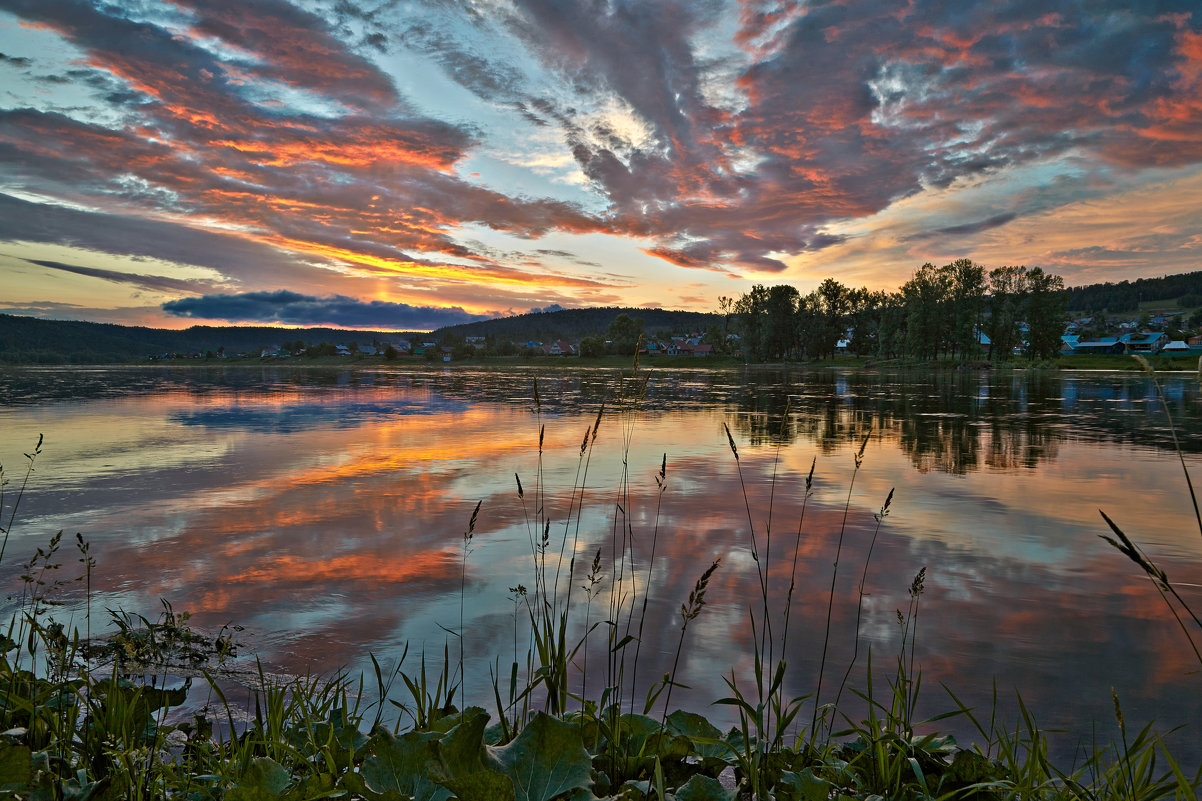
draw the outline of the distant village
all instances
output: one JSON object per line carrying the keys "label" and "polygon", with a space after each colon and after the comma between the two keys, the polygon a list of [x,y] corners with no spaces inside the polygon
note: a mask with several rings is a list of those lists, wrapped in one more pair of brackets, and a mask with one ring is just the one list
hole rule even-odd
{"label": "distant village", "polygon": [[[374,340],[370,343],[333,344],[323,343],[316,346],[299,342],[265,346],[256,352],[251,352],[220,348],[215,351],[188,353],[164,353],[153,356],[152,360],[183,359],[243,359],[282,360],[300,357],[385,358],[417,357],[429,361],[448,362],[469,359],[484,354],[535,357],[577,357],[582,355],[581,343],[560,339],[549,342],[527,341],[496,343],[490,336],[467,336],[451,345],[439,340],[415,338],[390,341]],[[693,332],[669,337],[642,340],[639,351],[642,356],[677,356],[703,358],[713,356],[718,352],[712,343],[704,342],[705,334]],[[738,335],[729,334],[730,342],[737,342]],[[606,347],[613,342],[602,340]]]}
{"label": "distant village", "polygon": [[1108,353],[1187,354],[1193,352],[1202,354],[1202,336],[1196,327],[1186,328],[1181,314],[1148,316],[1139,319],[1109,320],[1084,317],[1069,322],[1062,338],[1062,353]]}

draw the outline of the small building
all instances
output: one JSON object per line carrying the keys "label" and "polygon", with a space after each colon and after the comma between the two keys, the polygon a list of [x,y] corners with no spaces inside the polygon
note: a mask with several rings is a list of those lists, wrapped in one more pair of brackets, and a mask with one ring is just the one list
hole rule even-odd
{"label": "small building", "polygon": [[1116,337],[1101,337],[1099,338],[1085,340],[1079,339],[1072,349],[1072,353],[1123,353],[1125,350],[1125,344]]}
{"label": "small building", "polygon": [[1126,346],[1127,351],[1133,353],[1158,353],[1170,342],[1167,334],[1159,332],[1126,333],[1118,339]]}

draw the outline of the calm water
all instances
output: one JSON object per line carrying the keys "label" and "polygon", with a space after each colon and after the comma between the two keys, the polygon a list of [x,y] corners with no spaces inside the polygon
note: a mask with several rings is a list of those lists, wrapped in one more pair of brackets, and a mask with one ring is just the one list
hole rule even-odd
{"label": "calm water", "polygon": [[[550,521],[550,563],[563,547],[579,554],[574,598],[583,602],[584,565],[600,549],[603,575],[589,617],[595,622],[613,595],[651,588],[638,688],[670,671],[679,631],[679,607],[703,569],[720,557],[704,611],[688,632],[673,704],[695,708],[728,725],[726,707],[705,707],[727,693],[720,676],[731,671],[750,690],[749,606],[761,597],[750,541],[752,524],[769,564],[768,585],[777,616],[783,607],[797,543],[798,555],[788,651],[790,693],[811,693],[816,685],[836,544],[847,511],[823,701],[830,701],[852,653],[859,584],[878,512],[891,488],[896,490],[866,572],[859,659],[851,684],[863,688],[869,648],[877,668],[893,664],[912,577],[927,567],[917,626],[916,660],[924,675],[923,711],[931,715],[954,708],[941,682],[969,704],[988,708],[995,682],[1004,714],[1013,715],[1017,690],[1048,729],[1064,729],[1056,748],[1067,755],[1078,741],[1113,737],[1111,687],[1117,688],[1129,725],[1194,726],[1172,737],[1177,755],[1197,765],[1202,685],[1195,656],[1152,585],[1097,536],[1105,531],[1097,509],[1108,511],[1202,610],[1202,544],[1163,408],[1147,378],[1131,374],[910,374],[865,372],[650,371],[643,400],[618,402],[616,371],[336,369],[245,368],[0,370],[0,457],[9,480],[5,509],[39,432],[46,440],[0,569],[5,588],[18,587],[19,564],[58,530],[85,535],[98,559],[95,608],[120,607],[154,617],[164,598],[203,626],[245,625],[241,641],[271,668],[291,672],[367,669],[369,651],[388,666],[409,643],[411,669],[420,650],[439,655],[459,624],[462,538],[475,503],[482,502],[466,567],[464,598],[468,693],[491,709],[490,666],[498,659],[506,675],[514,652],[514,585],[534,586],[531,550],[538,490]],[[1164,389],[1188,461],[1201,481],[1202,421],[1196,376],[1165,376]],[[604,646],[599,629],[590,658],[590,695],[603,684]],[[579,448],[603,401],[607,404],[585,469]],[[798,538],[805,481],[813,462],[815,482]],[[82,615],[78,590],[67,589],[65,614]],[[867,435],[863,466],[853,480],[855,450]],[[729,451],[724,423],[735,436],[740,462]],[[525,653],[526,625],[518,618],[519,649]],[[664,491],[654,480],[666,454]],[[626,583],[614,589],[614,559]],[[658,526],[650,583],[646,570]],[[540,481],[539,426],[545,426]],[[971,740],[963,724],[945,723]]]}

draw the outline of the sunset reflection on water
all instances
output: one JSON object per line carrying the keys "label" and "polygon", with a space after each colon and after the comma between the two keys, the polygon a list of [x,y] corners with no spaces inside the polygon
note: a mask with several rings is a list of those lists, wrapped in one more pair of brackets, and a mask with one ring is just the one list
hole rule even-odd
{"label": "sunset reflection on water", "polygon": [[[476,502],[483,502],[465,569],[467,693],[491,709],[490,666],[514,658],[514,585],[533,587],[531,545],[540,501],[552,522],[549,560],[576,544],[576,586],[599,548],[611,581],[618,520],[630,523],[636,582],[652,592],[636,691],[670,671],[682,603],[702,570],[720,557],[704,612],[689,632],[673,704],[698,709],[725,725],[723,672],[750,684],[752,646],[747,609],[761,597],[748,531],[754,526],[766,562],[770,602],[779,615],[798,559],[788,651],[788,691],[799,696],[815,690],[838,534],[845,525],[823,701],[830,701],[851,655],[864,555],[886,495],[896,489],[865,577],[860,656],[851,684],[862,687],[870,647],[874,666],[886,675],[901,640],[896,611],[906,611],[910,581],[921,567],[928,568],[916,632],[927,714],[954,708],[941,683],[971,705],[989,707],[995,680],[1001,708],[1012,724],[1016,689],[1048,729],[1066,728],[1060,749],[1113,726],[1110,687],[1117,688],[1129,723],[1155,719],[1163,730],[1202,718],[1197,659],[1155,589],[1123,556],[1100,540],[1104,508],[1202,609],[1202,544],[1160,403],[1144,376],[1112,374],[879,374],[867,372],[650,371],[644,398],[619,402],[617,371],[224,369],[88,371],[73,395],[54,371],[10,370],[2,373],[3,464],[11,481],[38,432],[47,436],[0,574],[14,588],[22,559],[58,529],[84,534],[97,558],[93,608],[120,607],[153,616],[162,597],[203,625],[242,624],[244,645],[273,669],[290,672],[370,669],[369,651],[387,665],[403,652],[456,653],[463,535]],[[1170,376],[1164,387],[1191,465],[1199,461],[1197,380]],[[1199,759],[1195,733],[1176,735],[1182,758]],[[606,403],[594,447],[581,457],[581,441]],[[816,478],[799,535],[805,476],[814,462]],[[591,670],[605,663],[601,634],[592,637]],[[862,469],[854,477],[853,451],[868,437]],[[653,478],[666,454],[666,488],[662,496]],[[654,567],[645,583],[652,532],[658,527]],[[729,451],[724,423],[735,437],[740,460]],[[970,740],[964,721],[943,724]],[[539,426],[545,426],[539,487]],[[82,615],[78,593],[66,608]],[[619,499],[625,463],[630,483]]]}

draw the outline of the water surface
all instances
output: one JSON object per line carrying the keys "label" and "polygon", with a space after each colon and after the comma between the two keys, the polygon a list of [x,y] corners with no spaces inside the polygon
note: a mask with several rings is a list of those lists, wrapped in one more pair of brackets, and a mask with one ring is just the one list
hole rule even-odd
{"label": "water surface", "polygon": [[[726,694],[723,673],[751,689],[751,607],[760,608],[762,567],[777,638],[792,581],[787,690],[803,696],[816,690],[836,551],[842,539],[821,701],[832,701],[854,651],[858,615],[861,644],[849,685],[864,689],[869,652],[882,687],[902,642],[897,613],[909,613],[911,580],[925,566],[926,578],[912,630],[924,683],[921,710],[931,715],[955,707],[941,683],[970,705],[989,708],[994,687],[1009,721],[1019,692],[1067,756],[1077,743],[1114,736],[1112,686],[1119,693],[1129,727],[1155,719],[1161,730],[1202,719],[1199,661],[1153,585],[1097,535],[1108,532],[1097,510],[1108,512],[1202,610],[1202,543],[1164,406],[1192,467],[1202,446],[1197,377],[1164,376],[1165,404],[1144,375],[1104,373],[796,371],[645,371],[645,391],[612,370],[323,368],[16,368],[0,371],[0,455],[8,480],[6,511],[38,433],[46,435],[0,571],[9,593],[19,585],[20,564],[57,530],[84,535],[97,559],[92,606],[156,614],[163,598],[212,629],[230,621],[246,627],[239,639],[272,669],[291,672],[369,669],[368,652],[389,666],[403,653],[457,654],[462,600],[468,700],[491,707],[490,665],[507,672],[515,651],[515,586],[535,587],[532,549],[543,534],[540,505],[548,520],[547,571],[573,590],[575,631],[605,616],[612,598],[625,610],[650,592],[635,684],[639,692],[671,670],[680,632],[680,606],[705,568],[719,558],[704,610],[688,630],[672,701],[730,724],[728,708],[706,706]],[[605,626],[590,638],[587,691],[594,696],[605,682]],[[1197,764],[1197,729],[1172,736],[1176,754]],[[77,585],[60,591],[75,622],[85,606]],[[598,551],[601,567],[591,603],[581,588]],[[527,648],[528,619],[516,608],[517,652]],[[465,560],[463,536],[477,501],[482,504]],[[596,440],[580,452],[604,404]],[[943,724],[970,741],[964,721]],[[877,519],[890,489],[895,491],[887,516]]]}

